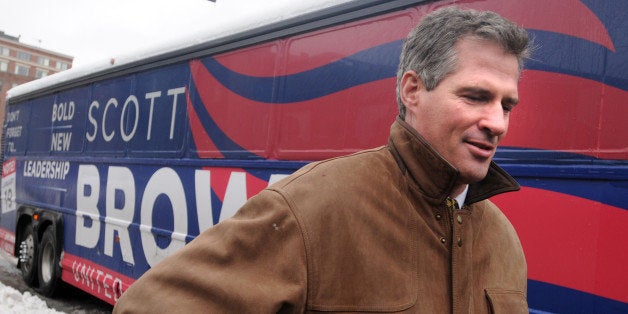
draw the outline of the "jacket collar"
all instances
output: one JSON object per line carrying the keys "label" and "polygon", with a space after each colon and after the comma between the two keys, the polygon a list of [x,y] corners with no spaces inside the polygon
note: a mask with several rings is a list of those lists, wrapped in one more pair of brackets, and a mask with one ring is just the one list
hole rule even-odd
{"label": "jacket collar", "polygon": [[[391,127],[389,146],[402,172],[407,173],[418,189],[434,205],[444,203],[445,198],[449,196],[459,175],[459,171],[439,154],[414,128],[398,117]],[[519,190],[520,186],[515,180],[495,163],[491,162],[487,175],[482,181],[470,184],[465,204],[471,204],[501,193]]]}

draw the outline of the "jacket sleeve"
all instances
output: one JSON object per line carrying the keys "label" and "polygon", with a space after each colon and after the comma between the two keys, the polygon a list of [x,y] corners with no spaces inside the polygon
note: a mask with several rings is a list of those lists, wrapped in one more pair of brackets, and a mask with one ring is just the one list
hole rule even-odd
{"label": "jacket sleeve", "polygon": [[173,312],[190,313],[251,313],[302,312],[305,308],[307,271],[304,244],[298,223],[283,198],[276,192],[265,190],[248,201],[235,216],[207,230],[176,253],[164,259],[143,275],[125,291],[115,306],[114,313],[169,313]]}

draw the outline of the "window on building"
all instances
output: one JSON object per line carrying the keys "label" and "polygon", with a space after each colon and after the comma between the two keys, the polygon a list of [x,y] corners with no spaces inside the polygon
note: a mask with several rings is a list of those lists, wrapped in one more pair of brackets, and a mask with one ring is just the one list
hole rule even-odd
{"label": "window on building", "polygon": [[49,66],[50,64],[50,59],[48,58],[39,56],[38,59],[38,64],[45,66]]}
{"label": "window on building", "polygon": [[30,53],[25,52],[21,51],[18,51],[17,55],[18,59],[26,61],[30,61],[31,56]]}
{"label": "window on building", "polygon": [[0,61],[0,72],[7,72],[8,70],[8,63],[6,62]]}
{"label": "window on building", "polygon": [[0,46],[0,55],[7,56],[8,58],[10,51],[10,49],[6,47]]}
{"label": "window on building", "polygon": [[63,71],[61,70],[67,70],[68,68],[68,63],[67,63],[60,61],[56,61],[56,69]]}
{"label": "window on building", "polygon": [[16,64],[15,70],[15,74],[23,76],[28,76],[29,74],[29,67],[24,65],[18,64]]}
{"label": "window on building", "polygon": [[40,78],[44,77],[48,75],[48,71],[40,69],[36,69],[36,78]]}

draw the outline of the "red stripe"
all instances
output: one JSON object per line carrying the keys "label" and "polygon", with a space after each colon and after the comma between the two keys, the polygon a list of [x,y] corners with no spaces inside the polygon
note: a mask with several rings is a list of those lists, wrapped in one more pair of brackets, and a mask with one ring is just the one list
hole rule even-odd
{"label": "red stripe", "polygon": [[[211,86],[215,88],[199,90],[199,94],[208,111],[223,131],[241,147],[267,158],[300,159],[311,159],[324,158],[384,144],[388,133],[389,125],[396,113],[396,105],[394,101],[394,78],[369,83],[313,100],[290,104],[277,105],[251,101],[227,90],[210,74],[200,62],[193,62],[194,80],[198,86]],[[628,106],[623,105],[623,99],[628,98],[628,92],[593,81],[568,75],[537,71],[526,71],[520,85],[521,104],[512,112],[508,135],[500,145],[576,153],[604,159],[628,159],[628,129],[609,126],[621,126],[628,115]],[[199,150],[212,150],[216,147],[204,148],[203,143],[213,144],[208,138],[203,142],[194,135]],[[271,120],[279,126],[272,131],[270,125]],[[256,117],[250,121],[242,121],[242,117]],[[210,104],[231,104],[228,106],[214,106]],[[194,129],[200,129],[200,125],[193,125]],[[574,92],[574,86],[579,87],[578,92]]]}
{"label": "red stripe", "polygon": [[135,280],[110,269],[102,266],[91,261],[65,252],[63,255],[62,266],[62,279],[66,282],[79,288],[111,304],[115,304],[120,296]]}
{"label": "red stripe", "polygon": [[625,126],[625,120],[628,115],[628,108],[625,104],[625,99],[628,99],[628,92],[595,81],[573,76],[547,72],[529,70],[524,72],[519,88],[520,103],[511,114],[508,134],[500,145],[569,152],[587,155],[598,158],[615,159],[628,159],[628,130]]}
{"label": "red stripe", "polygon": [[268,182],[253,175],[247,172],[246,175],[246,185],[247,199],[248,199],[254,196],[268,186]]}
{"label": "red stripe", "polygon": [[1,249],[8,253],[12,256],[14,256],[15,252],[14,253],[15,239],[15,233],[11,231],[1,228],[0,229],[0,249]]}
{"label": "red stripe", "polygon": [[16,164],[17,166],[16,158],[10,158],[3,163],[2,172],[2,176],[3,178],[8,176],[16,172]]}
{"label": "red stripe", "polygon": [[223,87],[207,70],[199,61],[191,62],[194,83],[198,86],[209,86],[213,87],[199,89],[199,95],[208,112],[219,127],[229,138],[248,151],[266,158],[308,160],[325,158],[386,144],[389,128],[397,112],[395,100],[394,78],[377,81],[365,84],[312,100],[287,104],[272,104],[253,101],[240,96]]}
{"label": "red stripe", "polygon": [[534,29],[555,32],[585,39],[599,44],[613,51],[615,50],[613,43],[605,27],[598,17],[585,5],[581,1],[567,0],[537,0],[515,1],[489,0],[485,1],[464,0],[456,2],[465,7],[481,10],[490,10],[500,14],[507,18],[528,29]]}
{"label": "red stripe", "polygon": [[[220,55],[216,60],[232,71],[252,76],[268,77],[288,75],[316,68],[341,59],[361,51],[386,43],[404,38],[415,22],[408,10],[380,16],[376,18],[347,24],[297,36],[291,38]],[[280,51],[290,51],[284,57]],[[333,53],[330,53],[330,47],[333,47]]]}
{"label": "red stripe", "polygon": [[204,169],[212,171],[210,179],[212,189],[221,202],[224,202],[226,192],[232,173],[237,172],[245,173],[246,179],[246,195],[247,199],[252,197],[257,194],[262,190],[268,186],[268,182],[257,177],[247,172],[241,168],[208,167]]}
{"label": "red stripe", "polygon": [[224,199],[226,192],[227,187],[231,173],[235,171],[240,172],[244,172],[244,170],[239,168],[231,168],[214,167],[210,168],[211,172],[210,183],[211,181],[211,187],[214,192],[221,202],[224,202]]}
{"label": "red stripe", "polygon": [[509,218],[519,234],[528,262],[528,278],[566,287],[628,303],[628,249],[628,211],[589,200],[546,190],[524,187],[520,192],[503,194],[492,199],[500,207]]}
{"label": "red stripe", "polygon": [[[298,36],[234,52],[224,54],[217,58],[220,63],[234,71],[253,76],[262,76],[266,77],[293,74],[325,65],[374,46],[405,38],[410,29],[426,14],[445,5],[454,4],[481,10],[492,10],[527,28],[555,32],[585,39],[602,45],[613,51],[615,50],[613,43],[604,25],[595,14],[579,1],[565,0],[549,0],[509,1],[494,0],[482,1],[463,0],[461,1],[445,1],[419,6],[419,9],[411,9]],[[290,51],[285,57],[285,64],[279,60],[280,51]],[[329,47],[334,47],[334,54],[329,53]]]}
{"label": "red stripe", "polygon": [[[207,133],[202,123],[199,119],[197,114],[195,111],[188,92],[186,92],[187,106],[188,115],[192,137],[194,141],[199,158],[224,158],[224,156],[217,148]],[[191,61],[193,62],[200,63],[199,61]]]}

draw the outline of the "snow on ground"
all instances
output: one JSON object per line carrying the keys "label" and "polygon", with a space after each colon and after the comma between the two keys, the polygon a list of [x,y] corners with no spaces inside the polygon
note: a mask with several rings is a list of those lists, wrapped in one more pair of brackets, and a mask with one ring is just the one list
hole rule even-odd
{"label": "snow on ground", "polygon": [[40,314],[49,313],[62,313],[48,307],[46,303],[41,299],[27,291],[23,293],[21,293],[17,290],[11,287],[6,286],[0,282],[0,313],[8,314],[15,313],[42,313]]}
{"label": "snow on ground", "polygon": [[[45,301],[27,291],[23,293],[15,289],[0,282],[0,313],[7,314],[14,314],[30,313],[43,314],[64,313],[55,310],[48,307]],[[12,269],[16,270],[15,266],[17,262],[15,258],[0,250],[0,272],[7,272]]]}

